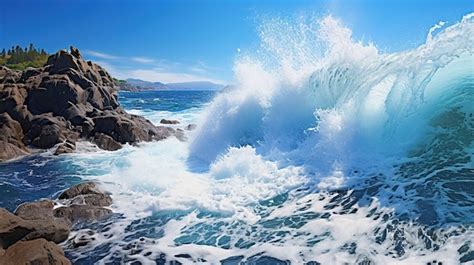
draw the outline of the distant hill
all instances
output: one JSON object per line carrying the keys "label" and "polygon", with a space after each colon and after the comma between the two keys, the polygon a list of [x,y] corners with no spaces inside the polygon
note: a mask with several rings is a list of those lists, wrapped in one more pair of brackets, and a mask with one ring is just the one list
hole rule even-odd
{"label": "distant hill", "polygon": [[156,90],[210,90],[215,91],[224,89],[224,85],[214,83],[206,81],[183,82],[177,83],[170,83],[152,82],[136,79],[129,78],[129,79],[119,81],[120,88],[121,90],[130,91]]}
{"label": "distant hill", "polygon": [[220,90],[224,88],[224,85],[214,83],[206,81],[196,81],[194,82],[189,82],[173,83],[169,83],[165,85],[170,89],[175,90]]}

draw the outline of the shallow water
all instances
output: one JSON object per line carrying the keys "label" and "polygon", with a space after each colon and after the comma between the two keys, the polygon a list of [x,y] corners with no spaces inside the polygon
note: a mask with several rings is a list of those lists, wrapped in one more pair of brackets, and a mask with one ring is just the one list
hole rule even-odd
{"label": "shallow water", "polygon": [[79,224],[72,237],[83,235],[90,229],[98,231],[88,245],[74,249],[70,241],[63,244],[67,254],[76,264],[111,263],[163,264],[170,262],[216,264],[424,264],[435,261],[443,264],[474,263],[474,114],[473,19],[471,15],[433,36],[429,35],[426,43],[412,50],[391,54],[382,54],[372,45],[365,45],[351,39],[350,30],[331,17],[308,21],[285,21],[274,19],[261,26],[262,50],[255,54],[246,54],[236,60],[236,87],[220,93],[160,91],[120,93],[120,103],[131,113],[143,115],[158,125],[161,118],[181,120],[178,129],[192,123],[198,125],[197,129],[187,133],[188,141],[182,142],[173,138],[162,141],[129,146],[115,152],[99,151],[82,142],[78,153],[55,157],[48,152],[0,165],[0,206],[12,210],[21,202],[47,197],[54,198],[60,190],[83,179],[96,179],[113,195],[115,215],[104,223]]}

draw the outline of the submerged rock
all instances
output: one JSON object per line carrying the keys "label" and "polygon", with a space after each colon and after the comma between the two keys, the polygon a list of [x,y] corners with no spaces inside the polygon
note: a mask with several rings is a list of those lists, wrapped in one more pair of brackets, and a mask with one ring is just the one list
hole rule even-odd
{"label": "submerged rock", "polygon": [[190,131],[196,129],[197,125],[195,124],[188,124],[185,128],[185,129]]}
{"label": "submerged rock", "polygon": [[96,236],[95,232],[89,229],[86,230],[80,231],[74,236],[74,237],[69,240],[68,241],[68,245],[72,247],[72,248],[76,248],[88,245],[90,243],[96,240]]}
{"label": "submerged rock", "polygon": [[148,120],[142,117],[126,113],[119,105],[116,92],[117,85],[113,78],[100,66],[84,59],[76,48],[71,47],[71,52],[60,51],[50,56],[44,66],[40,68],[29,68],[22,72],[14,71],[4,67],[0,67],[0,161],[6,160],[30,153],[28,146],[43,149],[47,149],[57,146],[55,154],[69,153],[74,151],[75,142],[80,138],[94,142],[101,148],[108,150],[116,150],[121,148],[122,144],[134,144],[141,141],[161,140],[176,134],[175,129],[154,125]]}

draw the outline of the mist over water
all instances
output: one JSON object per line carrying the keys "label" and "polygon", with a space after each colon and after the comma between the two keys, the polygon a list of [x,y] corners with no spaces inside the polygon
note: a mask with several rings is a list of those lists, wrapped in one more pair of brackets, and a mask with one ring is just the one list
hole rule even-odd
{"label": "mist over water", "polygon": [[64,243],[66,252],[77,264],[127,262],[139,261],[145,264],[163,264],[173,259],[182,263],[221,264],[285,264],[318,264],[425,264],[434,260],[449,264],[474,261],[474,116],[474,15],[469,14],[456,24],[433,27],[425,43],[411,50],[394,53],[382,53],[374,45],[353,40],[350,29],[333,16],[288,20],[275,18],[263,22],[259,29],[261,42],[259,51],[243,53],[236,61],[234,68],[236,85],[215,95],[202,92],[166,92],[124,93],[120,95],[121,104],[131,113],[143,115],[156,124],[163,118],[181,120],[180,128],[190,123],[197,123],[197,129],[187,133],[188,141],[173,139],[127,147],[116,152],[89,152],[90,146],[84,145],[81,152],[65,156],[55,163],[81,169],[74,177],[99,180],[112,194],[116,215],[106,223],[80,226],[73,236],[85,235],[91,226],[98,230],[90,244],[73,250],[72,241]]}

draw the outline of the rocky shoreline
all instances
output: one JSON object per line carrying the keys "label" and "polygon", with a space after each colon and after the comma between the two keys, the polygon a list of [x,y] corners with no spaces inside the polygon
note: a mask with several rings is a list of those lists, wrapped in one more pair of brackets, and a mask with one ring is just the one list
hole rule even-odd
{"label": "rocky shoreline", "polygon": [[77,49],[71,46],[70,52],[62,50],[50,56],[44,66],[40,68],[29,68],[24,71],[16,71],[0,66],[0,151],[0,162],[33,153],[36,149],[47,149],[54,148],[55,155],[74,152],[77,141],[81,139],[89,141],[106,150],[118,150],[125,144],[135,144],[142,141],[161,140],[171,136],[183,138],[182,131],[164,126],[155,126],[148,120],[140,116],[129,114],[120,107],[117,97],[117,83],[102,67],[90,61],[85,61]]}
{"label": "rocky shoreline", "polygon": [[[109,194],[100,190],[94,182],[86,182],[74,186],[62,192],[56,201],[45,199],[33,202],[24,203],[18,206],[13,214],[0,207],[0,264],[34,264],[38,265],[49,264],[71,264],[58,244],[67,240],[73,225],[79,222],[85,222],[103,219],[109,217],[113,212],[108,208],[112,203],[112,199]],[[87,239],[70,239],[80,247],[88,243]]]}

